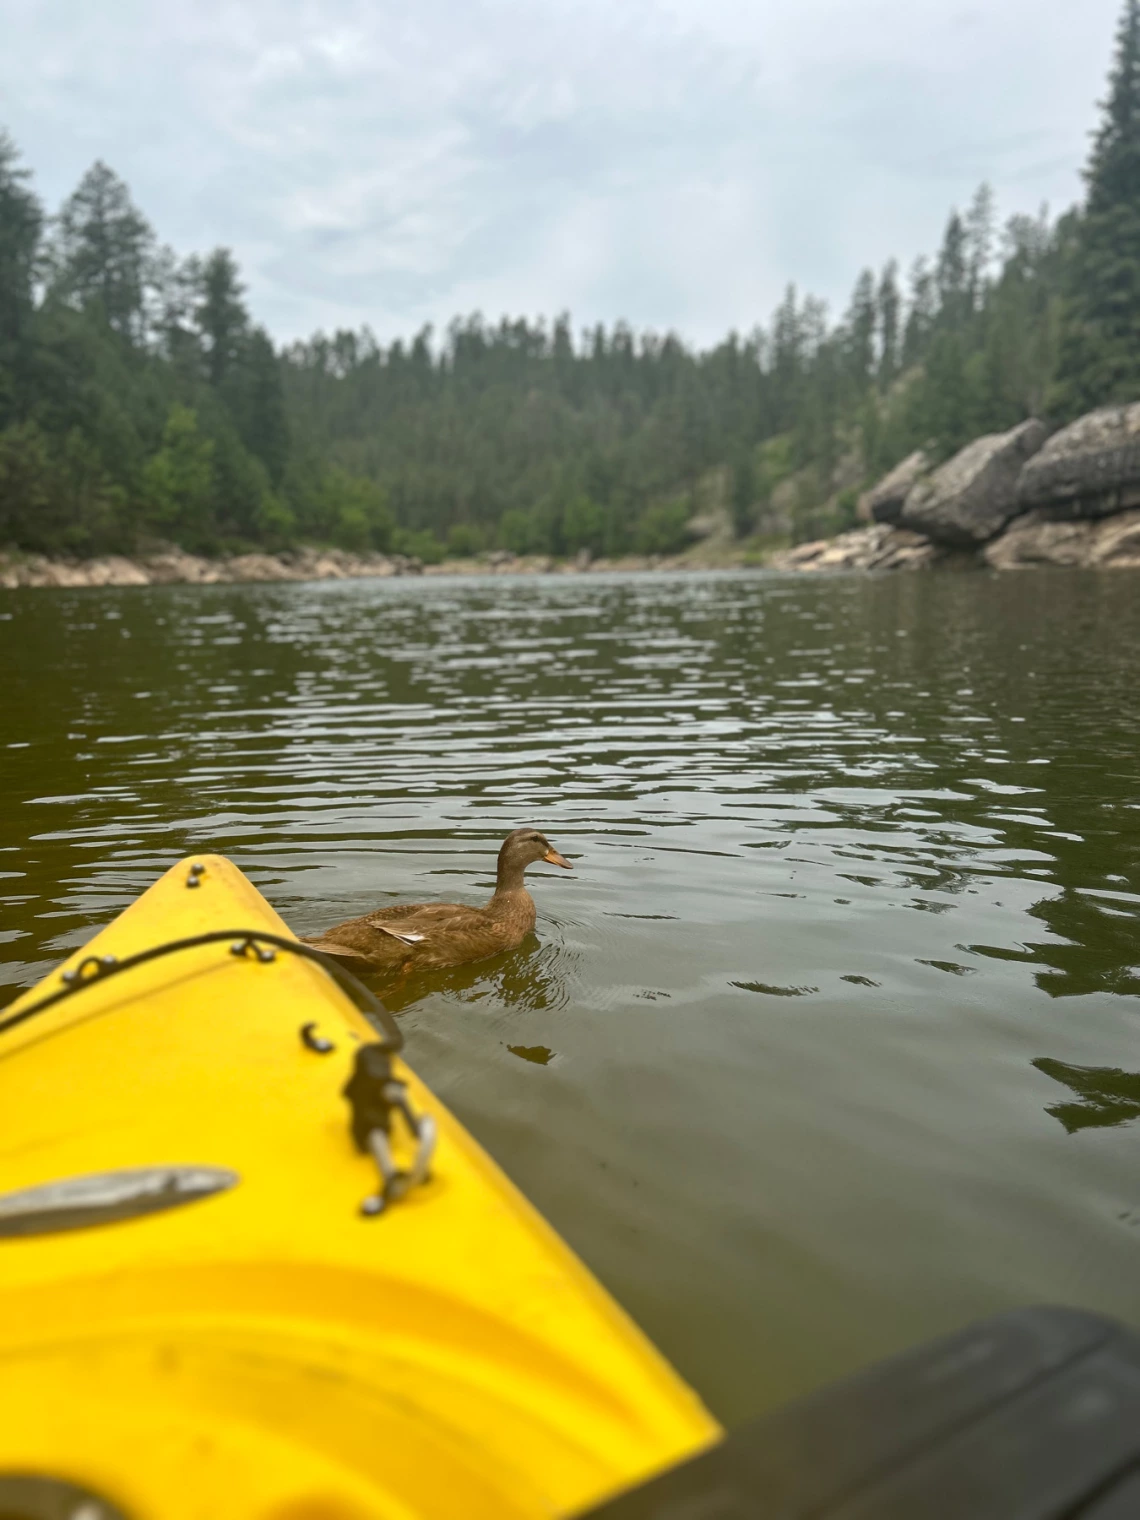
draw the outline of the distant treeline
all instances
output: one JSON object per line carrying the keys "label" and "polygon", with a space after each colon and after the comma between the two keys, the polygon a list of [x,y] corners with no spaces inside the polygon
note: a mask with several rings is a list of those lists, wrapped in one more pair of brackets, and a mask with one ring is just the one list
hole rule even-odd
{"label": "distant treeline", "polygon": [[158,241],[115,172],[97,162],[55,216],[47,217],[10,140],[0,134],[0,547],[80,554],[174,543],[205,553],[307,541],[415,553],[427,559],[497,546],[544,553],[668,552],[680,547],[695,507],[727,505],[737,533],[819,531],[849,522],[860,489],[918,446],[944,457],[976,435],[1009,427],[1033,413],[1060,421],[1103,403],[1140,398],[1140,0],[1126,0],[1106,103],[1088,167],[1086,203],[1060,217],[1016,216],[997,228],[992,193],[983,185],[964,214],[952,213],[936,256],[861,274],[842,320],[832,322],[823,303],[790,287],[770,324],[700,352],[671,335],[635,334],[622,324],[573,333],[570,322],[456,320],[437,341],[429,330],[384,348],[366,328],[277,349],[247,311],[239,271],[228,249],[181,259]]}

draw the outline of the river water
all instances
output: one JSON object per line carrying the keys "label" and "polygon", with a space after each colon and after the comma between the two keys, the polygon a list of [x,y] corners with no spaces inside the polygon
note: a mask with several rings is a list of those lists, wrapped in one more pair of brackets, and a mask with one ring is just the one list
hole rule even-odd
{"label": "river water", "polygon": [[1140,1316],[1140,577],[1046,573],[810,579],[762,575],[442,579],[289,586],[10,592],[0,602],[0,1001],[39,976],[183,854],[212,848],[236,860],[299,933],[404,897],[477,900],[490,889],[497,843],[516,824],[537,823],[576,865],[573,875],[538,867],[529,877],[539,908],[538,939],[504,960],[436,976],[395,992],[410,1059],[725,1419],[734,1421],[917,1340],[1007,1306],[1051,1300]]}

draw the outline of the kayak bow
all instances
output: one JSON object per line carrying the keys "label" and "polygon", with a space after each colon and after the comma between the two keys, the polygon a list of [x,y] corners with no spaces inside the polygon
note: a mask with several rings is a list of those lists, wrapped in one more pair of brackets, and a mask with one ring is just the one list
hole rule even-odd
{"label": "kayak bow", "polygon": [[176,865],[61,969],[0,1016],[0,1511],[8,1508],[3,1485],[71,1485],[132,1520],[513,1520],[571,1514],[697,1452],[721,1433],[694,1395],[447,1110],[395,1056],[400,1034],[370,996],[301,945],[243,874],[221,856]]}

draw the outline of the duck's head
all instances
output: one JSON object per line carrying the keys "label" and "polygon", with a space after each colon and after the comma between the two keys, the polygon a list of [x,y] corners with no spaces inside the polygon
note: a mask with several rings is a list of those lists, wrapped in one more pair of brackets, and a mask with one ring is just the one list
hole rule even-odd
{"label": "duck's head", "polygon": [[544,862],[572,870],[571,864],[555,849],[541,832],[532,827],[521,827],[508,835],[500,850],[498,858],[498,874],[499,880],[520,878],[527,867],[535,863]]}

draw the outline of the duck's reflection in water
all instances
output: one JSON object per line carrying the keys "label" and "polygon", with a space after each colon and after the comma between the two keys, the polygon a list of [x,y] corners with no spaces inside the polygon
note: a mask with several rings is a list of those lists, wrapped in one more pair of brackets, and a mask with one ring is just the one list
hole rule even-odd
{"label": "duck's reflection in water", "polygon": [[401,1014],[431,994],[440,994],[458,1002],[472,1004],[486,1000],[491,1004],[522,1011],[547,1011],[563,1007],[567,1001],[565,952],[559,944],[543,943],[532,932],[516,950],[459,967],[410,975],[399,979],[375,977],[364,978],[393,1014]]}
{"label": "duck's reflection in water", "polygon": [[507,1049],[512,1054],[531,1063],[546,1066],[557,1054],[548,1047],[540,1046],[507,1045]]}
{"label": "duck's reflection in water", "polygon": [[1077,1100],[1047,1106],[1046,1111],[1060,1122],[1070,1135],[1084,1128],[1110,1127],[1140,1118],[1140,1074],[1113,1068],[1085,1067],[1047,1058],[1037,1058],[1032,1064],[1050,1078],[1070,1088]]}

